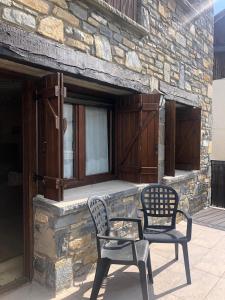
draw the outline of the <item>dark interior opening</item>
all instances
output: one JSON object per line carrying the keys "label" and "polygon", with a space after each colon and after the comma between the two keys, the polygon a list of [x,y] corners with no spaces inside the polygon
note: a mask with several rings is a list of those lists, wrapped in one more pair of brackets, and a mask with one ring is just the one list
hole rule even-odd
{"label": "dark interior opening", "polygon": [[23,190],[23,160],[22,137],[22,100],[21,102],[22,84],[20,81],[9,78],[0,75],[0,196],[0,280],[0,289],[6,285],[11,283],[17,280],[23,276]]}

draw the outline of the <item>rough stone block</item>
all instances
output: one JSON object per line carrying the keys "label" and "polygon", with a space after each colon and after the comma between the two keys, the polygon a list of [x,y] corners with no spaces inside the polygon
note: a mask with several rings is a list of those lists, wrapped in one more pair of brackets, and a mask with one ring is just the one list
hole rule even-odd
{"label": "rough stone block", "polygon": [[12,4],[12,0],[0,0],[0,4],[3,4],[7,6],[11,6]]}
{"label": "rough stone block", "polygon": [[69,245],[69,250],[71,251],[75,251],[77,249],[81,249],[86,246],[91,242],[91,238],[92,238],[91,234],[86,234],[88,235],[82,236],[82,237],[70,240]]}
{"label": "rough stone block", "polygon": [[113,33],[112,32],[109,28],[103,25],[100,25],[99,29],[100,27],[100,33],[110,39],[111,38]]}
{"label": "rough stone block", "polygon": [[140,60],[136,52],[134,51],[129,51],[126,55],[126,61],[125,63],[128,68],[138,72],[141,72],[142,68],[142,65]]}
{"label": "rough stone block", "polygon": [[50,16],[42,19],[41,20],[38,28],[38,32],[43,35],[55,40],[62,42],[64,41],[64,25],[62,21],[54,17]]}
{"label": "rough stone block", "polygon": [[88,15],[87,10],[86,10],[80,6],[73,2],[72,1],[69,5],[69,7],[73,14],[77,16],[78,18],[83,20],[87,20]]}
{"label": "rough stone block", "polygon": [[91,34],[93,34],[97,32],[97,28],[91,25],[84,21],[82,24],[83,28],[83,30]]}
{"label": "rough stone block", "polygon": [[35,17],[31,15],[16,9],[10,8],[9,9],[8,7],[3,9],[3,16],[2,14],[3,19],[4,19],[10,22],[20,25],[29,27],[33,29],[35,29],[36,25],[36,21]]}
{"label": "rough stone block", "polygon": [[89,45],[93,45],[94,41],[93,37],[92,36],[92,35],[86,33],[76,28],[73,29],[73,34],[75,38],[83,42],[84,42]]}
{"label": "rough stone block", "polygon": [[186,47],[187,42],[185,36],[184,37],[181,33],[177,32],[176,35],[176,39],[177,43],[178,43],[184,47]]}
{"label": "rough stone block", "polygon": [[79,19],[72,14],[67,11],[62,9],[62,8],[55,6],[53,10],[53,15],[55,15],[57,17],[62,19],[68,23],[69,23],[77,27],[79,26]]}
{"label": "rough stone block", "polygon": [[125,51],[117,46],[113,46],[115,47],[113,48],[116,55],[122,58],[124,58],[125,54]]}
{"label": "rough stone block", "polygon": [[127,39],[128,38],[123,38],[123,44],[127,47],[134,50],[135,48],[135,44]]}
{"label": "rough stone block", "polygon": [[98,22],[106,26],[107,24],[107,20],[99,15],[93,12],[92,14],[91,12],[91,17],[97,21]]}
{"label": "rough stone block", "polygon": [[17,0],[17,2],[22,3],[22,4],[27,6],[33,9],[34,10],[44,14],[48,14],[49,8],[49,6],[47,2],[46,1],[38,0]]}
{"label": "rough stone block", "polygon": [[59,6],[64,9],[68,9],[68,4],[67,6],[66,0],[49,0],[52,2],[58,6]]}
{"label": "rough stone block", "polygon": [[47,256],[51,258],[55,258],[57,257],[57,253],[55,237],[55,232],[51,229],[45,226],[41,226],[43,227],[39,227],[39,230],[36,229],[34,233],[34,249],[35,253],[39,253],[43,255]]}
{"label": "rough stone block", "polygon": [[72,286],[73,280],[73,270],[72,259],[70,258],[65,258],[67,259],[63,259],[55,263],[55,288],[56,292]]}
{"label": "rough stone block", "polygon": [[44,212],[39,209],[36,209],[34,218],[35,222],[37,222],[47,224],[49,220],[49,216]]}
{"label": "rough stone block", "polygon": [[106,37],[98,35],[95,35],[95,42],[96,56],[100,58],[108,61],[112,61],[111,45],[110,45],[109,41]]}
{"label": "rough stone block", "polygon": [[85,52],[88,52],[90,49],[87,45],[82,42],[81,41],[69,38],[67,39],[66,40],[66,44],[70,46],[78,49]]}

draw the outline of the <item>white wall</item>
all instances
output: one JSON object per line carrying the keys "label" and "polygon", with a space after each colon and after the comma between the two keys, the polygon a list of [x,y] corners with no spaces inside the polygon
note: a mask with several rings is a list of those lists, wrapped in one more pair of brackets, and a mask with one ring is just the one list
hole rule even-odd
{"label": "white wall", "polygon": [[212,105],[213,119],[212,140],[212,159],[215,160],[225,160],[225,79],[221,79],[219,80],[214,80],[213,85],[213,98]]}

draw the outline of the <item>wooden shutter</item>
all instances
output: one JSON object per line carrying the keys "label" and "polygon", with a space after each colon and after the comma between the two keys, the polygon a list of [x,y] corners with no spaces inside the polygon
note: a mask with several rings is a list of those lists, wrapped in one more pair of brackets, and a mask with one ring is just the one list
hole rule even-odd
{"label": "wooden shutter", "polygon": [[159,102],[160,94],[150,95],[138,94],[140,95],[132,95],[121,98],[117,106],[116,118],[117,128],[117,155],[118,175],[120,179],[140,183],[158,182],[158,141],[159,119]]}
{"label": "wooden shutter", "polygon": [[188,107],[183,109],[177,109],[176,118],[176,160],[175,164],[177,169],[190,170],[200,169],[200,153],[201,131],[201,108]]}
{"label": "wooden shutter", "polygon": [[175,146],[176,126],[176,102],[174,101],[166,101],[165,108],[165,175],[170,176],[175,176]]}
{"label": "wooden shutter", "polygon": [[43,193],[46,198],[58,201],[63,200],[63,106],[64,98],[63,75],[59,73],[55,74],[52,74],[42,78],[37,91],[38,97],[39,123],[39,176],[43,177],[42,184]]}

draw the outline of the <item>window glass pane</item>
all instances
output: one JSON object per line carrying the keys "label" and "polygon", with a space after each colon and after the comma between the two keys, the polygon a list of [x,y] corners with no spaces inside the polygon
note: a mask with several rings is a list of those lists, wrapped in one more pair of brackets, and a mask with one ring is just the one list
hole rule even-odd
{"label": "window glass pane", "polygon": [[109,172],[108,146],[108,130],[107,109],[103,108],[91,107],[86,107],[85,111],[86,139],[86,175],[91,175]]}
{"label": "window glass pane", "polygon": [[64,134],[64,178],[73,178],[74,176],[74,150],[73,152],[74,138],[75,135],[74,130],[74,122],[73,105],[69,104],[64,104],[64,118],[66,121],[66,126]]}

